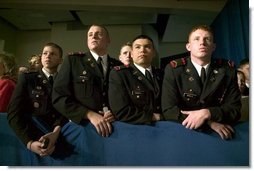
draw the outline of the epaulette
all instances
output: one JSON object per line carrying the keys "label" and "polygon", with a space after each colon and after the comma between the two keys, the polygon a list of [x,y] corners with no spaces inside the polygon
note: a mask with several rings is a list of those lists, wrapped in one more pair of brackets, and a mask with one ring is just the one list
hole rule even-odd
{"label": "epaulette", "polygon": [[69,51],[68,56],[82,56],[86,53],[81,51],[80,51],[78,52],[70,52]]}
{"label": "epaulette", "polygon": [[170,63],[169,63],[172,68],[175,68],[179,66],[186,65],[187,61],[185,57],[183,58],[181,58],[170,61]]}
{"label": "epaulette", "polygon": [[113,68],[117,71],[121,71],[120,70],[129,68],[129,65],[122,65],[118,66],[116,66]]}
{"label": "epaulette", "polygon": [[234,61],[230,60],[220,59],[215,59],[214,62],[216,66],[221,66],[225,65],[231,67],[229,68],[234,68],[235,66]]}

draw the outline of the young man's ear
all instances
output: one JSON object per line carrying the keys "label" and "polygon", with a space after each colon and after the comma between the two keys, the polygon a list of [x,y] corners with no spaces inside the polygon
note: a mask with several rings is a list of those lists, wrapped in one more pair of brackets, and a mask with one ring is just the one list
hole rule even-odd
{"label": "young man's ear", "polygon": [[190,50],[190,43],[188,43],[190,42],[186,43],[186,48],[189,52]]}

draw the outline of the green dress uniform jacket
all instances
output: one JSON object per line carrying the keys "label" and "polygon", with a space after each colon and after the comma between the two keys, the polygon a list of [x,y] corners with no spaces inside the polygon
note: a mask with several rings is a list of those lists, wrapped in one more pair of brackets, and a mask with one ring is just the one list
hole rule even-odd
{"label": "green dress uniform jacket", "polygon": [[78,124],[84,119],[86,114],[88,110],[92,110],[96,112],[102,111],[105,106],[109,108],[108,101],[108,82],[109,72],[113,67],[121,64],[121,62],[108,56],[107,72],[105,78],[99,68],[99,66],[90,52],[85,53],[81,52],[71,54],[66,57],[63,63],[56,79],[54,83],[53,94],[52,98],[54,107],[60,112],[72,121]]}
{"label": "green dress uniform jacket", "polygon": [[194,66],[191,62],[190,57],[186,58],[183,58],[171,61],[165,68],[165,73],[162,88],[162,106],[163,114],[166,120],[178,120],[182,122],[186,117],[186,115],[181,114],[180,110],[197,110],[205,108],[209,109],[211,116],[211,120],[217,122],[231,124],[236,123],[239,119],[241,115],[241,97],[239,89],[238,90],[236,71],[232,62],[220,59],[212,60],[209,67],[207,74],[206,81],[202,87],[201,79],[198,74]]}
{"label": "green dress uniform jacket", "polygon": [[44,128],[51,132],[53,131],[54,127],[58,125],[62,126],[69,121],[63,116],[58,112],[54,108],[51,101],[52,85],[48,81],[44,73],[40,70],[41,71],[35,72],[25,73],[20,75],[18,80],[17,85],[13,93],[10,103],[8,107],[8,112],[7,118],[9,123],[11,127],[17,135],[25,145],[31,140],[36,141],[45,133],[33,119],[34,118],[38,119],[41,125],[45,126]]}
{"label": "green dress uniform jacket", "polygon": [[140,70],[139,70],[132,64],[129,66],[124,66],[124,65],[116,67],[111,71],[109,79],[109,101],[111,109],[117,120],[133,124],[152,124],[152,119],[153,113],[161,113],[161,94],[162,72],[158,69],[152,68],[153,75],[153,79],[154,83],[152,85],[149,81]]}

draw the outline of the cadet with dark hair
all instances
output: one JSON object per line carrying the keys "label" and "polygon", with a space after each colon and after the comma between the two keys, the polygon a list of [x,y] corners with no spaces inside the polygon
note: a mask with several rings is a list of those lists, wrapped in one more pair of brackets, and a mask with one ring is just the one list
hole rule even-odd
{"label": "cadet with dark hair", "polygon": [[156,51],[154,47],[153,40],[149,37],[145,35],[140,35],[135,38],[132,43],[132,47],[131,56],[134,62],[129,65],[118,66],[113,69],[110,74],[109,83],[109,100],[112,111],[115,116],[117,120],[133,124],[151,124],[151,123],[162,119],[160,102],[162,75],[161,71],[157,69],[151,65],[152,59],[155,57]]}

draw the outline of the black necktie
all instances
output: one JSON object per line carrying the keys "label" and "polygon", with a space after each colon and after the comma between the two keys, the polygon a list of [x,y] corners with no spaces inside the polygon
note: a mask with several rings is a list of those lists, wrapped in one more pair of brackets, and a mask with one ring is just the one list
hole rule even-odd
{"label": "black necktie", "polygon": [[52,86],[53,84],[54,80],[53,82],[53,76],[51,74],[48,79],[49,82]]}
{"label": "black necktie", "polygon": [[153,86],[153,79],[150,72],[146,69],[145,71],[145,75],[146,77]]}
{"label": "black necktie", "polygon": [[102,62],[102,58],[100,57],[98,57],[97,63],[100,70],[103,75],[103,69]]}
{"label": "black necktie", "polygon": [[206,74],[205,69],[206,68],[202,67],[201,72],[201,78],[202,84],[204,84],[206,79]]}

